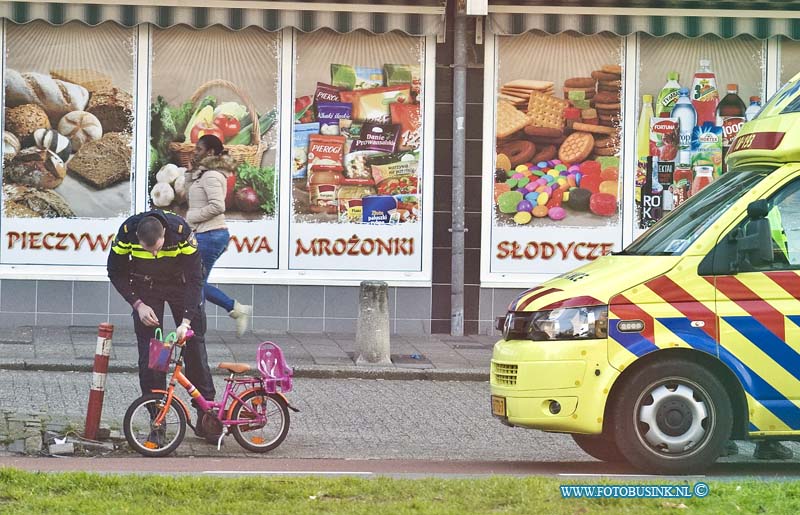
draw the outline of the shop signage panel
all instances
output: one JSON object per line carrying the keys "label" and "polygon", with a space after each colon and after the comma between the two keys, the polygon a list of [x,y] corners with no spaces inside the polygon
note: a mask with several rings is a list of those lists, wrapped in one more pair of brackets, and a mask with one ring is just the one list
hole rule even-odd
{"label": "shop signage panel", "polygon": [[9,264],[52,265],[88,265],[105,266],[108,254],[117,230],[126,217],[104,220],[74,220],[59,218],[52,219],[32,218],[23,218],[5,219],[3,226],[0,253],[3,257],[3,263]]}
{"label": "shop signage panel", "polygon": [[292,228],[290,241],[291,249],[290,264],[293,269],[327,270],[420,271],[422,263],[422,245],[421,228],[419,223],[396,225],[371,225],[297,224]]}
{"label": "shop signage panel", "polygon": [[[638,39],[641,71],[639,75],[639,97],[636,103],[640,107],[636,132],[636,234],[640,233],[677,208],[686,200],[727,171],[725,161],[728,154],[745,149],[775,149],[783,136],[779,133],[771,133],[737,140],[738,131],[747,120],[759,112],[765,89],[764,76],[765,43],[747,36],[723,40],[712,36],[689,38],[677,35],[658,38],[642,35]],[[687,90],[682,102],[680,93],[681,87]]]}
{"label": "shop signage panel", "polygon": [[568,231],[569,238],[559,237],[567,231],[544,231],[531,228],[499,227],[492,230],[492,273],[518,273],[522,271],[539,274],[559,274],[586,264],[617,248],[619,243],[619,231],[613,228],[588,229],[584,228],[573,228]]}
{"label": "shop signage panel", "polygon": [[278,221],[274,218],[254,222],[232,221],[228,223],[230,237],[227,250],[215,264],[215,268],[251,268],[255,269],[278,268],[278,248],[279,244],[278,235]]}

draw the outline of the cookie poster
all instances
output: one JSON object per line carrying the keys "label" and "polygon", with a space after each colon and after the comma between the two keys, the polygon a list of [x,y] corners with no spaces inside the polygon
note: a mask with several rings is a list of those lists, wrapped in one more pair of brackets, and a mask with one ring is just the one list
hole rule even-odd
{"label": "cookie poster", "polygon": [[57,28],[41,21],[23,25],[7,24],[6,44],[5,93],[3,147],[3,215],[6,220],[26,218],[82,218],[105,219],[128,216],[131,211],[132,174],[131,167],[134,101],[131,93],[134,87],[134,31],[112,24],[90,27],[75,21]]}
{"label": "cookie poster", "polygon": [[[497,44],[497,58],[494,166],[491,172],[491,200],[483,205],[492,204],[492,271],[529,271],[515,259],[504,261],[508,256],[518,255],[515,245],[528,248],[521,253],[533,259],[545,258],[553,247],[585,242],[577,236],[590,229],[594,234],[588,242],[596,247],[619,242],[621,238],[621,191],[620,145],[623,68],[621,64],[621,38],[609,36],[544,35],[527,34],[517,37],[499,37]],[[583,258],[580,250],[565,254],[559,265],[576,266]],[[548,231],[557,231],[558,243],[547,237]],[[533,257],[530,241],[541,242],[536,244],[537,251]],[[553,59],[535,59],[535,55],[552,55]],[[564,271],[546,265],[554,272]]]}
{"label": "cookie poster", "polygon": [[[417,271],[421,268],[422,188],[424,165],[422,101],[423,97],[421,39],[390,33],[379,37],[361,33],[343,35],[321,32],[298,35],[292,143],[292,198],[290,267],[313,269],[343,268]],[[340,238],[329,238],[330,231],[340,234]],[[337,44],[336,54],[326,50]]]}
{"label": "cookie poster", "polygon": [[[524,226],[561,228],[578,227],[603,227],[619,224],[620,168],[619,164],[623,69],[620,63],[620,39],[607,37],[541,36],[529,34],[519,38],[499,38],[498,51],[495,164],[493,175],[494,226]],[[553,60],[518,59],[525,54],[555,55]],[[596,45],[582,60],[567,59],[568,55],[584,55],[591,45]]]}
{"label": "cookie poster", "polygon": [[[150,206],[171,210],[187,218],[189,188],[193,182],[219,176],[211,186],[224,182],[225,221],[231,235],[227,249],[216,266],[231,268],[277,268],[278,211],[279,207],[277,157],[278,123],[278,35],[253,28],[232,32],[217,26],[200,31],[181,26],[153,31],[152,92],[150,102],[150,140],[148,174],[148,198]],[[214,135],[222,142],[225,155],[196,158],[194,152],[197,141],[206,134]]]}

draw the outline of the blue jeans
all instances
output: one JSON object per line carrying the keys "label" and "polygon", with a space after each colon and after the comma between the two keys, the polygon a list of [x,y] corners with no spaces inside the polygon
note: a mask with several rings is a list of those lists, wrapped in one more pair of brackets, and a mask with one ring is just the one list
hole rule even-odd
{"label": "blue jeans", "polygon": [[205,299],[229,312],[234,309],[234,300],[219,289],[212,285],[207,283],[207,279],[215,262],[226,250],[229,239],[229,231],[226,229],[218,229],[196,234],[198,245],[205,271],[204,281],[205,281],[203,293]]}

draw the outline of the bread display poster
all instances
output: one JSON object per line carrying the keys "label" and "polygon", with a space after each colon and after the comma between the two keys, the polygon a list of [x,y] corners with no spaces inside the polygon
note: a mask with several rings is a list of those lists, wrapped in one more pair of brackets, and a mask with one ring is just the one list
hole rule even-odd
{"label": "bread display poster", "polygon": [[[620,218],[620,143],[623,69],[621,65],[621,39],[617,37],[563,35],[551,36],[531,33],[519,36],[498,38],[498,59],[495,122],[495,161],[491,171],[492,235],[493,242],[492,271],[522,271],[520,264],[538,263],[535,272],[554,272],[594,259],[607,252],[621,239]],[[553,59],[536,59],[541,55],[552,55]]]}
{"label": "bread display poster", "polygon": [[420,39],[396,34],[374,35],[365,33],[337,34],[330,30],[298,35],[294,88],[294,112],[292,132],[292,208],[290,266],[310,269],[331,268],[331,258],[342,264],[335,266],[358,269],[420,270],[420,249],[423,164],[422,90],[422,47]]}
{"label": "bread display poster", "polygon": [[[277,141],[278,100],[277,95],[277,40],[275,34],[252,28],[236,31],[213,27],[200,31],[185,27],[155,30],[153,36],[152,91],[150,110],[150,142],[148,188],[150,204],[154,207],[170,209],[186,217],[188,189],[192,181],[199,179],[200,163],[195,161],[193,153],[198,139],[207,134],[219,137],[233,165],[221,170],[227,178],[225,201],[225,214],[227,221],[275,219],[278,202],[275,146]],[[231,60],[230,55],[236,55],[239,59]],[[202,167],[210,166],[215,163],[207,162]]]}
{"label": "bread display poster", "polygon": [[76,21],[57,28],[40,21],[24,25],[8,24],[3,143],[3,214],[5,218],[114,218],[128,216],[131,211],[132,173],[133,91],[134,69],[132,32],[113,24],[90,28]]}

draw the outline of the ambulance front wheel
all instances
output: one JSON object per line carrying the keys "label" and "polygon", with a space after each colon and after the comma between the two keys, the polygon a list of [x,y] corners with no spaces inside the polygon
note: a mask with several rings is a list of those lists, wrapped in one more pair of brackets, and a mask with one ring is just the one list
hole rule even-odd
{"label": "ambulance front wheel", "polygon": [[732,411],[730,399],[722,383],[709,370],[695,363],[679,359],[656,360],[634,372],[621,387],[615,403],[614,432],[618,448],[631,464],[645,472],[661,474],[685,474],[702,472],[718,458],[732,431]]}

